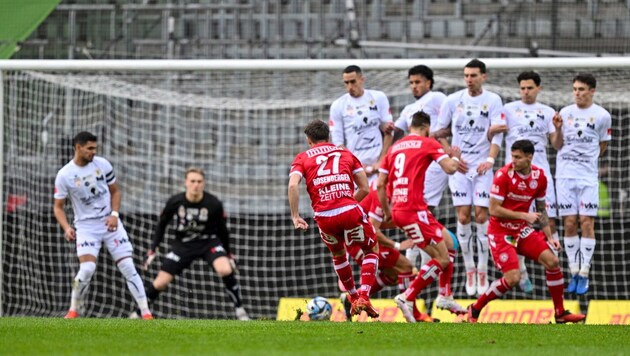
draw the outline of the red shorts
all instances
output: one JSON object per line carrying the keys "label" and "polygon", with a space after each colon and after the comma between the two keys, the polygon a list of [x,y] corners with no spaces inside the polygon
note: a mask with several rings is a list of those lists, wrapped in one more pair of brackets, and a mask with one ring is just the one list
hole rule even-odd
{"label": "red shorts", "polygon": [[442,231],[444,228],[434,217],[428,210],[418,211],[412,211],[396,210],[392,212],[392,221],[403,230],[406,236],[411,239],[419,248],[423,249],[431,243],[437,244],[443,240],[443,236]]}
{"label": "red shorts", "polygon": [[[394,268],[400,256],[400,251],[390,247],[379,245],[379,257],[378,268],[381,269]],[[358,265],[361,265],[363,260],[364,254],[360,246],[354,245],[350,245],[346,249],[351,258],[355,260]]]}
{"label": "red shorts", "polygon": [[373,248],[376,244],[377,240],[374,228],[368,219],[368,217],[358,205],[354,208],[333,217],[317,216],[314,218],[319,228],[321,238],[331,252],[342,250],[347,246],[358,246],[364,250]]}
{"label": "red shorts", "polygon": [[542,231],[536,231],[530,227],[525,227],[519,231],[515,231],[511,233],[507,233],[503,231],[493,232],[489,228],[488,235],[489,247],[496,267],[504,273],[511,270],[519,269],[518,253],[532,260],[537,261],[541,253],[549,248],[546,237]]}

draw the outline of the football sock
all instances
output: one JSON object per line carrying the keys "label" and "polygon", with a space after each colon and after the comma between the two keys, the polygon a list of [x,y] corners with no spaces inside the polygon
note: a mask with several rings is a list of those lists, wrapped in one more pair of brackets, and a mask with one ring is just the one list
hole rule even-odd
{"label": "football sock", "polygon": [[439,295],[448,296],[452,295],[451,285],[451,281],[454,268],[454,264],[453,263],[455,255],[455,250],[448,250],[449,254],[450,262],[446,269],[445,268],[439,277]]}
{"label": "football sock", "polygon": [[371,288],[375,281],[376,275],[378,268],[378,263],[379,257],[377,253],[370,252],[365,254],[361,268],[361,278],[360,276],[361,284],[359,294],[369,297]]}
{"label": "football sock", "polygon": [[141,311],[143,315],[149,312],[147,298],[143,282],[134,265],[132,258],[128,257],[120,260],[117,266],[126,280],[128,288]]}
{"label": "football sock", "polygon": [[518,255],[519,267],[519,268],[521,275],[521,280],[529,279],[528,278],[528,273],[525,262],[525,257],[521,255]]}
{"label": "football sock", "polygon": [[489,302],[502,296],[512,288],[507,284],[507,283],[504,277],[494,281],[486,291],[486,292],[482,294],[472,306],[477,310],[482,310]]}
{"label": "football sock", "polygon": [[96,262],[86,262],[80,263],[80,267],[78,272],[73,281],[72,289],[70,310],[74,311],[78,311],[81,301],[89,285],[91,279],[96,269]]}
{"label": "football sock", "polygon": [[443,271],[441,266],[435,259],[431,259],[427,264],[422,267],[418,274],[409,287],[405,292],[406,299],[409,301],[414,301],[416,297],[421,291],[432,283],[439,275]]}
{"label": "football sock", "polygon": [[580,252],[582,257],[581,264],[581,268],[579,274],[584,277],[588,277],[590,269],[591,260],[593,255],[596,243],[595,238],[590,238],[582,237],[580,241]]}
{"label": "football sock", "polygon": [[[553,240],[558,241],[559,241],[559,237],[558,232],[554,232],[552,235]],[[557,256],[558,256],[558,251],[552,248],[551,247],[552,252]]]}
{"label": "football sock", "polygon": [[152,282],[148,283],[147,283],[145,287],[145,292],[147,297],[150,302],[153,302],[159,295],[162,291],[155,289],[155,288]]}
{"label": "football sock", "polygon": [[414,245],[413,247],[406,250],[405,253],[406,258],[410,261],[412,266],[416,266],[418,256],[420,255],[420,251],[421,251],[418,247]]}
{"label": "football sock", "polygon": [[241,293],[241,289],[233,271],[230,275],[222,277],[223,282],[227,293],[236,308],[241,307],[242,303]]}
{"label": "football sock", "polygon": [[473,250],[471,243],[472,231],[470,223],[466,224],[461,224],[459,221],[457,224],[457,237],[459,241],[465,266],[466,272],[473,271],[475,268]]}
{"label": "football sock", "polygon": [[564,236],[564,247],[568,262],[571,275],[575,275],[579,272],[580,260],[579,262],[580,242],[580,238],[577,236],[572,236],[568,237]]}
{"label": "football sock", "polygon": [[352,269],[349,263],[345,254],[339,256],[332,256],[335,271],[338,275],[339,279],[345,288],[351,295],[356,292],[354,279],[353,278]]}
{"label": "football sock", "polygon": [[554,269],[545,271],[546,279],[547,286],[551,296],[554,305],[555,315],[562,315],[564,312],[563,296],[564,290],[564,280],[563,273],[559,267]]}
{"label": "football sock", "polygon": [[488,221],[482,223],[476,223],[477,243],[478,262],[477,269],[478,272],[486,272],[487,274],[488,266],[489,253],[488,244],[488,238],[487,233]]}
{"label": "football sock", "polygon": [[413,273],[399,273],[398,276],[398,283],[399,289],[402,293],[403,292],[409,287],[414,277]]}

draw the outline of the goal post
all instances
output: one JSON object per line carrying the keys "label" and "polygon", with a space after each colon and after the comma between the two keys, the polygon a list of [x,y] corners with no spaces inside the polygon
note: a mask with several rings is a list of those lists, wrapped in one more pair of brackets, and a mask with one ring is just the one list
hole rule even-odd
{"label": "goal post", "polygon": [[[405,105],[414,101],[407,84],[407,69],[422,63],[435,70],[435,89],[449,94],[464,87],[462,71],[469,59],[383,59],[379,60],[129,60],[62,61],[32,60],[0,61],[0,167],[2,206],[0,213],[0,315],[62,316],[69,304],[71,281],[78,267],[74,245],[66,243],[52,213],[55,172],[72,158],[71,137],[80,130],[91,130],[99,137],[99,152],[113,163],[123,193],[121,216],[134,244],[134,262],[139,266],[152,238],[158,214],[169,196],[183,190],[183,174],[188,166],[201,166],[206,172],[206,188],[224,202],[237,258],[245,307],[255,318],[274,318],[279,297],[334,297],[339,294],[330,258],[314,227],[310,202],[303,188],[299,207],[311,226],[305,234],[292,229],[286,194],[289,166],[295,154],[307,148],[302,130],[307,122],[316,118],[326,120],[330,104],[344,92],[340,74],[347,65],[358,64],[367,75],[366,87],[384,91],[390,99],[394,119]],[[630,97],[626,94],[630,78],[630,57],[605,57],[597,58],[503,58],[483,59],[489,71],[485,88],[499,94],[505,103],[518,99],[517,74],[531,68],[541,73],[543,89],[538,100],[557,109],[572,103],[571,80],[579,71],[593,72],[598,82],[595,101],[613,114],[613,139],[605,156],[600,162],[610,205],[610,216],[596,219],[597,248],[593,261],[590,299],[625,299],[630,291],[630,271],[625,262],[630,255],[630,242],[624,238],[630,218],[628,195],[630,191],[630,147]],[[162,294],[155,305],[156,315],[164,317],[225,318],[234,316],[220,279],[204,264],[198,260]],[[122,317],[134,307],[123,280],[106,251],[102,251],[86,300],[86,315],[101,317]],[[535,288],[532,296],[516,291],[507,298],[549,299],[542,268],[529,265]],[[435,216],[453,230],[455,218],[447,190]],[[457,297],[465,297],[463,263],[456,261],[453,285]],[[145,281],[153,280],[159,268],[160,258],[142,275]],[[435,285],[420,295],[430,301],[436,296]],[[378,297],[389,298],[397,294],[396,288],[387,288]],[[549,149],[550,161],[554,162],[555,150]],[[400,239],[401,234],[391,231],[391,235]],[[168,251],[166,240],[160,250]]]}

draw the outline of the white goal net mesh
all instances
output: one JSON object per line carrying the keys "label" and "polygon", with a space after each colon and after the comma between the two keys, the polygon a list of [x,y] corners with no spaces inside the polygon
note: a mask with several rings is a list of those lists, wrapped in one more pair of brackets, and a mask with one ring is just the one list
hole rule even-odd
{"label": "white goal net mesh", "polygon": [[[121,72],[117,73],[16,71],[4,72],[4,147],[2,267],[2,308],[7,315],[62,316],[69,306],[71,282],[78,267],[74,244],[66,243],[53,215],[53,184],[57,170],[72,158],[71,138],[79,131],[88,130],[99,136],[99,153],[112,162],[123,192],[121,216],[135,247],[134,261],[139,266],[152,238],[158,215],[169,196],[183,190],[183,171],[191,165],[206,169],[206,188],[222,200],[228,213],[232,248],[236,254],[245,307],[255,318],[274,318],[280,297],[337,296],[337,282],[330,258],[313,227],[311,205],[304,190],[301,195],[301,213],[309,219],[311,227],[305,234],[293,231],[286,195],[289,165],[296,154],[306,148],[302,127],[312,119],[327,119],[329,106],[343,91],[340,68],[335,70],[257,71]],[[545,87],[538,100],[558,109],[572,102],[571,80],[577,72],[590,71],[599,79],[595,101],[612,113],[613,139],[601,163],[601,181],[606,184],[610,216],[596,218],[597,251],[593,259],[590,299],[625,299],[629,294],[630,270],[625,264],[630,255],[630,243],[624,238],[630,217],[627,203],[630,186],[629,152],[630,124],[630,100],[627,96],[630,69],[571,68],[539,70]],[[197,261],[162,294],[153,308],[158,317],[233,318],[232,306],[217,275],[204,263]],[[85,302],[86,315],[98,317],[121,317],[133,309],[132,298],[107,252],[103,250]],[[413,101],[407,85],[406,70],[366,70],[367,87],[382,90],[388,95],[395,119],[403,106]],[[505,103],[519,98],[515,77],[522,70],[490,68],[486,88],[501,95]],[[463,87],[462,69],[450,70],[434,67],[436,78],[435,88],[448,94]],[[528,265],[535,285],[533,299],[549,299],[541,267]],[[455,220],[448,191],[435,215],[453,231]],[[462,262],[457,260],[453,281],[456,297],[464,297]],[[144,281],[153,280],[160,266],[159,258],[143,276]],[[430,302],[437,294],[434,286],[421,295]],[[382,291],[379,297],[388,298],[398,293],[396,287]],[[515,290],[510,298],[533,298]],[[162,251],[168,250],[168,239],[160,246]],[[551,162],[556,151],[550,149]]]}

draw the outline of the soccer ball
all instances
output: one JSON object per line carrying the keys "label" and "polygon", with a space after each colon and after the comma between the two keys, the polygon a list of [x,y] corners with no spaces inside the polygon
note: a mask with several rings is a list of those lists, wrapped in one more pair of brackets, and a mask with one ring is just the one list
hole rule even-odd
{"label": "soccer ball", "polygon": [[323,297],[317,296],[309,301],[306,306],[308,317],[309,315],[310,320],[318,321],[321,320],[329,320],[331,316],[332,312],[332,307],[328,300]]}

